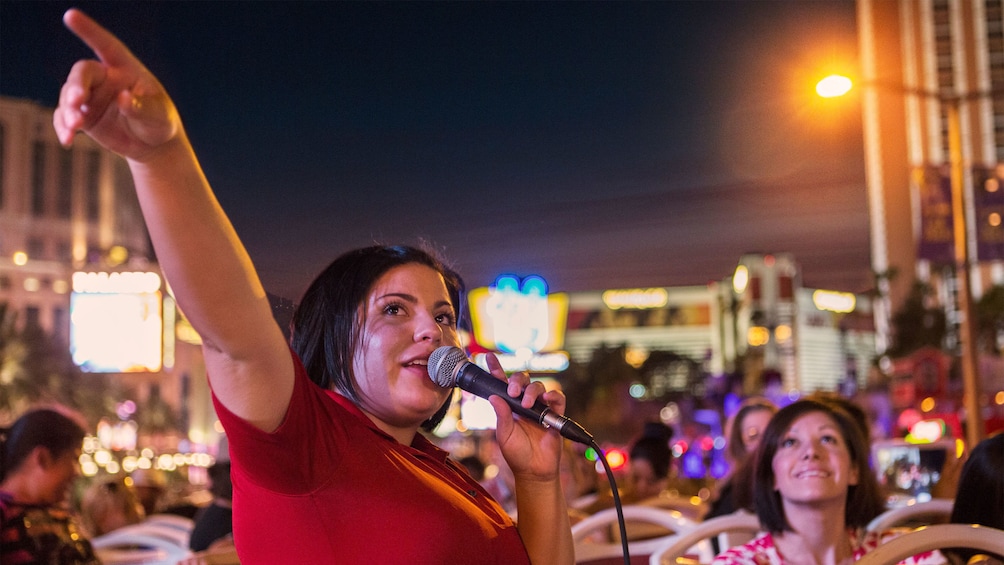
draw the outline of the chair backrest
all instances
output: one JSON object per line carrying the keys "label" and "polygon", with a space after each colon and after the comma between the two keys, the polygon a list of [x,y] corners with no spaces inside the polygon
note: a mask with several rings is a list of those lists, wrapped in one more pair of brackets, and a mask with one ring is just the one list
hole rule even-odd
{"label": "chair backrest", "polygon": [[156,565],[174,565],[181,559],[191,555],[188,545],[194,522],[184,517],[155,514],[143,522],[123,527],[92,539],[91,542],[100,559],[107,565],[131,565],[135,564]]}
{"label": "chair backrest", "polygon": [[[675,564],[677,558],[689,553],[696,553],[699,563],[710,563],[715,557],[709,540],[718,535],[723,550],[752,539],[761,528],[757,515],[741,510],[734,513],[716,517],[700,523],[688,530],[670,537],[651,553],[649,563],[651,565]],[[730,533],[744,535],[740,537],[722,535]]]}
{"label": "chair backrest", "polygon": [[657,495],[640,501],[635,504],[644,506],[648,506],[679,511],[684,517],[697,521],[701,521],[709,510],[709,504],[696,496],[681,496],[664,491]]}
{"label": "chair backrest", "polygon": [[950,547],[967,548],[1004,555],[1004,531],[984,526],[968,524],[936,524],[915,529],[887,541],[858,560],[854,565],[893,565],[911,556],[930,551]]}
{"label": "chair backrest", "polygon": [[900,507],[889,509],[872,520],[865,528],[870,531],[884,531],[897,526],[911,525],[911,523],[924,522],[920,525],[928,525],[947,522],[951,515],[954,504],[953,499],[932,499],[927,501],[915,503]]}
{"label": "chair backrest", "polygon": [[[623,549],[618,537],[619,533],[616,508],[608,508],[597,512],[572,526],[572,535],[575,548],[576,563],[590,563],[609,558],[623,558]],[[671,536],[696,526],[697,523],[682,516],[680,512],[646,506],[626,505],[622,507],[625,523],[641,524],[658,527],[659,537],[628,542],[633,561],[637,562],[637,557],[646,556],[664,540]],[[601,534],[602,539],[594,539],[597,534]]]}

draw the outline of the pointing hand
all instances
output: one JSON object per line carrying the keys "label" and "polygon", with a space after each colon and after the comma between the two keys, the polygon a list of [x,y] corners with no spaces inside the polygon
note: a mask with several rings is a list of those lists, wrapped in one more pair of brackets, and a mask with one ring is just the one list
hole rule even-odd
{"label": "pointing hand", "polygon": [[79,10],[71,9],[64,16],[64,24],[93,50],[98,60],[81,60],[74,64],[61,90],[58,104],[53,117],[53,124],[60,142],[69,147],[78,131],[83,131],[106,148],[127,158],[141,161],[150,157],[157,148],[181,135],[181,121],[175,106],[158,80],[131,52],[120,40]]}

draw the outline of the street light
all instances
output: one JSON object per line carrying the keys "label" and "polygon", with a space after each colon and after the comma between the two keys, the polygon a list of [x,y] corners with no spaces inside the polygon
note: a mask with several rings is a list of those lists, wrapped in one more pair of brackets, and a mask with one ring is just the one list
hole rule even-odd
{"label": "street light", "polygon": [[[962,100],[981,98],[990,93],[975,93],[964,95],[948,94],[906,87],[902,85],[887,85],[871,82],[870,86],[891,88],[907,96],[914,95],[938,101],[945,110],[947,118],[951,189],[955,270],[957,285],[957,306],[961,317],[958,335],[964,395],[963,402],[967,415],[966,440],[970,446],[975,446],[983,437],[983,424],[979,405],[978,356],[975,344],[975,324],[971,286],[969,280],[970,259],[964,195],[964,170],[959,106]],[[820,80],[816,86],[817,94],[826,98],[841,96],[850,91],[853,85],[849,78],[839,75],[830,75]]]}

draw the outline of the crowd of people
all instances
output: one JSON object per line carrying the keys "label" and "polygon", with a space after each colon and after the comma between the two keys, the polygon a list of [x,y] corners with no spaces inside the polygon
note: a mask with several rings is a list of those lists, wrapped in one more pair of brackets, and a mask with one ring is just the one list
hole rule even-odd
{"label": "crowd of people", "polygon": [[[97,59],[76,62],[65,81],[53,120],[59,141],[68,146],[80,131],[126,159],[159,261],[180,305],[201,336],[214,405],[230,443],[212,471],[212,503],[192,512],[191,550],[199,552],[184,563],[396,563],[574,563],[571,523],[606,504],[596,470],[582,464],[583,453],[554,431],[517,417],[501,398],[490,399],[498,420],[494,437],[501,488],[487,487],[482,460],[455,460],[421,433],[435,428],[449,407],[453,392],[428,378],[428,358],[440,345],[459,346],[458,328],[464,287],[461,277],[431,251],[409,246],[371,246],[340,255],[318,275],[302,297],[291,322],[289,341],[275,322],[255,268],[203,174],[176,107],[159,81],[116,37],[81,12],[72,9],[64,16],[67,27],[92,49]],[[856,560],[895,533],[866,531],[865,526],[885,509],[885,498],[869,465],[869,424],[864,411],[840,396],[820,394],[780,408],[762,399],[748,399],[729,422],[727,447],[732,470],[717,486],[709,516],[745,509],[756,514],[764,531],[749,543],[723,550],[714,565],[838,564]],[[2,515],[0,558],[4,564],[50,563],[99,564],[89,540],[151,519],[159,509],[141,491],[147,485],[111,478],[95,481],[84,493],[78,522],[65,503],[69,489],[78,476],[84,425],[57,408],[29,411],[0,433],[0,511]],[[1002,528],[1001,434],[975,446],[960,476],[953,520]],[[671,427],[649,421],[630,448],[624,500],[642,504],[665,493],[673,463]],[[565,397],[520,372],[506,375],[495,357],[488,356],[489,369],[525,407],[541,401],[557,414],[564,413]],[[965,553],[929,552],[909,561],[921,565],[969,559]]]}

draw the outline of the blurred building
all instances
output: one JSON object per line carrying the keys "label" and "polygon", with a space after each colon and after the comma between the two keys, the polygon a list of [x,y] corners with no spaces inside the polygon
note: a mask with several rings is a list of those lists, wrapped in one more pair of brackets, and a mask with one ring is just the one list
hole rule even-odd
{"label": "blurred building", "polygon": [[28,100],[0,97],[0,299],[16,317],[18,327],[37,326],[69,346],[76,362],[84,371],[112,373],[137,404],[166,403],[178,417],[185,431],[215,443],[214,421],[198,339],[176,308],[156,262],[126,162],[81,134],[68,150],[59,144],[52,126],[52,110]]}
{"label": "blurred building", "polygon": [[880,279],[880,287],[888,296],[875,302],[880,352],[885,350],[890,314],[902,305],[915,279],[930,282],[938,291],[951,320],[957,322],[949,171],[948,102],[958,101],[969,247],[972,264],[970,277],[974,298],[979,298],[989,286],[1004,283],[1004,194],[1002,162],[1004,158],[1004,2],[1000,0],[857,0],[858,12],[866,173],[871,222],[872,264],[876,273],[893,277]]}
{"label": "blurred building", "polygon": [[[595,348],[602,346],[626,346],[628,361],[638,367],[654,352],[671,352],[679,356],[677,378],[667,372],[664,386],[673,392],[696,392],[693,386],[703,386],[706,374],[743,373],[745,394],[761,393],[766,386],[774,385],[779,392],[854,389],[863,387],[876,352],[870,299],[866,296],[802,287],[798,265],[789,254],[751,254],[742,256],[735,272],[716,284],[696,287],[665,287],[570,293],[565,346],[571,359],[586,364]],[[681,359],[701,369],[697,373],[679,363]],[[733,365],[737,358],[742,360],[743,367]]]}

